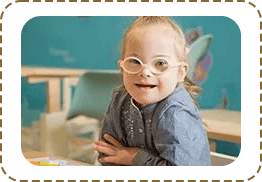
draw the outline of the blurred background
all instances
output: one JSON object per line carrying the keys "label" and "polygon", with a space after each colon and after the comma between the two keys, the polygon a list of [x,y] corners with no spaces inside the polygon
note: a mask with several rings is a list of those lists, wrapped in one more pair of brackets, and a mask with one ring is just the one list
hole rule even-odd
{"label": "blurred background", "polygon": [[[126,29],[133,21],[137,17],[126,17],[122,16],[108,17],[103,16],[59,17],[43,17],[34,17],[25,24],[21,34],[21,44],[22,49],[21,62],[22,69],[33,68],[44,68],[57,70],[78,70],[78,77],[82,74],[81,70],[116,70],[121,48],[121,40]],[[232,111],[240,116],[241,108],[241,35],[238,25],[234,21],[229,18],[220,16],[219,17],[211,16],[207,17],[193,16],[180,16],[178,17],[172,17],[182,28],[186,36],[188,44],[191,45],[200,37],[211,33],[213,37],[210,48],[200,60],[196,64],[193,77],[195,82],[201,85],[202,89],[202,94],[197,99],[200,105],[201,110],[221,110]],[[50,94],[47,93],[48,88],[48,79],[43,79],[43,75],[38,75],[29,80],[29,71],[27,70],[21,77],[21,93],[22,149],[28,149],[41,150],[40,122],[44,114],[53,112],[47,107],[53,107],[48,102]],[[216,144],[214,150],[219,153],[237,157],[239,154],[241,146],[240,142],[229,141],[225,140],[214,140]],[[58,101],[60,106],[54,110],[54,112],[63,110],[68,111],[65,105],[71,102],[65,103],[64,86],[61,80],[57,80],[61,82],[59,90],[61,91]],[[75,89],[74,83],[70,88],[70,98],[66,98],[72,100]],[[90,136],[88,134],[81,137],[85,138]],[[31,77],[35,73],[30,73]]]}

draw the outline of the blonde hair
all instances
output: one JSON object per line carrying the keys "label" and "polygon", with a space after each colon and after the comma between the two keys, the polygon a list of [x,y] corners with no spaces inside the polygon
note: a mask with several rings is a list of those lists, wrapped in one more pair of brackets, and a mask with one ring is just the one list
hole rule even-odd
{"label": "blonde hair", "polygon": [[[123,61],[125,55],[127,38],[134,29],[137,28],[145,27],[149,25],[160,24],[166,24],[171,26],[175,33],[175,39],[174,37],[175,43],[175,50],[180,61],[188,63],[188,58],[187,53],[188,48],[187,46],[186,39],[182,30],[179,26],[175,21],[168,17],[164,16],[143,16],[137,18],[126,31],[123,38],[121,56],[121,57]],[[201,90],[199,86],[194,83],[186,76],[184,80],[184,84],[187,91],[191,97],[194,101],[195,104],[199,107],[198,103],[194,99],[200,94]]]}

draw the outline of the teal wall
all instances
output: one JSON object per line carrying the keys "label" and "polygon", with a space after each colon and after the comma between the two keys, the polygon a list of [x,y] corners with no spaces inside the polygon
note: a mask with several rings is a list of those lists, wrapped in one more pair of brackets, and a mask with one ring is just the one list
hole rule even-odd
{"label": "teal wall", "polygon": [[228,109],[233,110],[241,110],[241,39],[240,30],[237,24],[232,20],[226,17],[178,17],[176,21],[183,26],[184,30],[200,26],[203,28],[204,34],[211,34],[215,37],[211,45],[210,49],[213,56],[213,64],[210,73],[206,82],[202,85],[203,91],[202,95],[199,99],[200,104],[202,108],[213,108],[220,104],[223,89],[225,89],[230,102]]}
{"label": "teal wall", "polygon": [[[109,17],[62,17],[34,17],[25,24],[21,34],[22,48],[22,52],[21,59],[22,65],[33,66],[91,69],[117,69],[117,64],[120,54],[120,49],[122,37],[125,30],[136,17],[125,17],[121,16]],[[210,48],[213,59],[213,63],[207,79],[202,86],[203,91],[198,100],[202,109],[207,109],[216,108],[221,102],[222,96],[222,92],[225,88],[230,103],[228,109],[241,111],[241,59],[240,55],[241,45],[241,37],[239,28],[234,21],[226,17],[216,17],[212,16],[208,17],[187,16],[185,17],[173,17],[182,27],[184,31],[194,28],[201,27],[204,34],[212,34],[214,38]],[[46,111],[46,107],[45,84],[39,84],[31,85],[27,84],[25,79],[22,78],[21,82],[22,114],[23,127],[31,127],[32,121],[39,119],[39,114]]]}
{"label": "teal wall", "polygon": [[[119,49],[123,33],[134,17],[88,17],[84,18],[78,17],[35,17],[27,22],[24,27],[22,33],[22,65],[41,66],[46,66],[70,68],[108,69],[116,69],[116,63],[119,57]],[[61,57],[52,55],[52,48],[62,50],[67,51],[73,59],[69,60],[65,60]]]}

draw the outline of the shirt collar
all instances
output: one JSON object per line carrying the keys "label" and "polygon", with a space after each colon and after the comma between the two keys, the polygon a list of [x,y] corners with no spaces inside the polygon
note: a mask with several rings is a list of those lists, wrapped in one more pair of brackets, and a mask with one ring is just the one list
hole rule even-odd
{"label": "shirt collar", "polygon": [[148,104],[144,106],[137,106],[135,103],[135,102],[132,97],[130,99],[132,106],[142,113],[142,115],[148,115],[146,116],[151,115],[152,115],[155,108],[157,104],[157,103]]}

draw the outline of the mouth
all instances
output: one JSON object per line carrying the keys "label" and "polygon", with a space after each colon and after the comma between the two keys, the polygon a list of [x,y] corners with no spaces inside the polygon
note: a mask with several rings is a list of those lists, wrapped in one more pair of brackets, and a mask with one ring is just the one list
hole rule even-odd
{"label": "mouth", "polygon": [[157,85],[145,84],[135,84],[137,87],[142,88],[155,88],[156,86]]}

